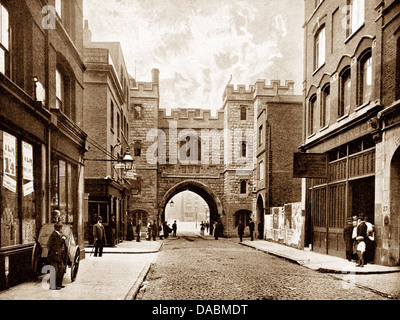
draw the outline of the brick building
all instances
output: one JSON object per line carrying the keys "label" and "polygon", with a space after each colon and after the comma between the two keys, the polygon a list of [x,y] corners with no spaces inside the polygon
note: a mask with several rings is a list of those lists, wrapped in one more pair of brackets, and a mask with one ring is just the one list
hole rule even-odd
{"label": "brick building", "polygon": [[[393,175],[397,167],[395,134],[396,112],[396,82],[395,69],[397,52],[398,6],[395,1],[384,2],[373,0],[331,1],[327,0],[319,1],[310,0],[305,2],[304,115],[303,144],[301,148],[302,152],[323,154],[327,156],[328,168],[326,176],[316,179],[306,179],[305,188],[309,242],[316,251],[344,257],[343,229],[348,218],[355,215],[362,215],[375,225],[375,262],[390,265],[397,264],[399,260],[399,232],[398,217],[392,213],[398,206],[398,200],[393,195],[393,191],[397,190],[396,180]],[[382,131],[382,117],[384,126]]]}
{"label": "brick building", "polygon": [[41,1],[37,0],[23,1],[14,1],[2,0],[0,4],[0,142],[0,236],[0,290],[22,282],[31,276],[32,249],[41,226],[52,221],[51,213],[55,209],[61,210],[61,221],[67,224],[71,224],[79,245],[83,248],[83,158],[86,146],[86,135],[82,129],[83,113],[83,74],[85,67],[81,59],[83,52],[82,23],[83,22],[82,1]]}
{"label": "brick building", "polygon": [[112,241],[110,223],[114,217],[116,225],[116,235],[114,243],[124,238],[126,222],[126,214],[128,202],[130,184],[125,180],[126,174],[117,165],[125,154],[129,145],[129,124],[128,117],[129,95],[129,75],[127,71],[121,45],[117,42],[92,42],[88,21],[85,21],[84,34],[84,61],[87,68],[84,75],[84,129],[88,136],[89,151],[85,154],[85,191],[88,195],[88,213],[85,217],[85,240],[91,244],[93,240],[92,229],[97,220],[97,216],[101,216],[106,229],[107,245],[111,245]]}
{"label": "brick building", "polygon": [[[232,226],[236,228],[239,220],[246,222],[251,216],[263,231],[264,215],[271,213],[270,208],[288,203],[300,201],[301,195],[301,181],[293,178],[293,154],[301,143],[302,121],[302,97],[293,94],[294,83],[288,80],[283,87],[279,81],[272,81],[270,85],[266,85],[264,81],[259,80],[247,90],[241,85],[235,91],[231,85],[226,88],[224,95],[225,126],[233,131],[238,128],[251,131],[247,136],[248,142],[244,141],[243,148],[241,148],[242,155],[246,154],[245,146],[255,162],[248,163],[244,171],[238,170],[238,163],[226,164],[225,180],[228,185],[234,185],[238,186],[235,191],[226,195],[226,202],[237,205],[230,214],[236,217]],[[263,234],[260,230],[258,237],[263,238]]]}

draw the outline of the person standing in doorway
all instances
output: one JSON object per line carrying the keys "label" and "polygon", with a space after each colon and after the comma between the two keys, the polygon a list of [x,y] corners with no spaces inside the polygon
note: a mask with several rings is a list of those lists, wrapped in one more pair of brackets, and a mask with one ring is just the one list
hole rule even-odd
{"label": "person standing in doorway", "polygon": [[139,242],[140,242],[141,230],[141,220],[139,219],[136,226],[136,230],[137,236],[136,241]]}
{"label": "person standing in doorway", "polygon": [[101,216],[98,216],[98,221],[93,227],[94,247],[95,245],[94,257],[98,257],[96,256],[102,257],[103,249],[104,246],[106,242],[106,237],[104,225],[103,225]]}
{"label": "person standing in doorway", "polygon": [[353,225],[352,220],[351,218],[347,220],[347,223],[345,227],[344,226],[343,234],[344,244],[345,242],[346,258],[349,262],[350,261],[352,260],[353,244],[352,234],[353,232]]}
{"label": "person standing in doorway", "polygon": [[56,282],[56,286],[52,288],[52,282],[50,282],[50,289],[55,290],[59,290],[64,287],[62,284],[63,278],[65,271],[65,267],[63,259],[65,247],[65,243],[62,234],[62,224],[58,221],[54,226],[54,231],[50,236],[47,243],[48,253],[48,261],[55,270]]}
{"label": "person standing in doorway", "polygon": [[250,219],[249,225],[250,235],[250,236],[251,239],[249,240],[253,241],[254,239],[254,233],[255,225],[251,218]]}
{"label": "person standing in doorway", "polygon": [[238,233],[240,240],[241,243],[243,241],[244,227],[244,223],[243,225],[242,221],[239,221],[238,229]]}

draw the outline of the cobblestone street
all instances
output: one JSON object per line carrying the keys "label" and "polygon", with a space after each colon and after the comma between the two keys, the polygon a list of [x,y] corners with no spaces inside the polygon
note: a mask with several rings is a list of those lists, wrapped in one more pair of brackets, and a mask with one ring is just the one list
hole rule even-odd
{"label": "cobblestone street", "polygon": [[194,234],[164,240],[164,245],[155,264],[151,268],[135,300],[307,300],[384,300],[388,298],[383,295],[376,293],[369,289],[355,285],[345,277],[339,277],[317,272],[292,263],[280,258],[240,245],[236,238],[214,240],[200,238]]}

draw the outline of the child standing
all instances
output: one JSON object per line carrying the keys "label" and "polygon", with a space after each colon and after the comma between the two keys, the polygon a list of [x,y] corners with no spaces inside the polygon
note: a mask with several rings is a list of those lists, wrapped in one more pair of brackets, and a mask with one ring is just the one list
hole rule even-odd
{"label": "child standing", "polygon": [[358,263],[356,266],[364,267],[364,254],[366,249],[366,245],[362,236],[358,236],[356,239],[358,243],[357,245]]}

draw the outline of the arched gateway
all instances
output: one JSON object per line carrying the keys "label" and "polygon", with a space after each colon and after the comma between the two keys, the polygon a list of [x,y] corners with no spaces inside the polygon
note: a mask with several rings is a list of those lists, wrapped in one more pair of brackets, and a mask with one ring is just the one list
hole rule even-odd
{"label": "arched gateway", "polygon": [[265,96],[273,96],[279,94],[293,94],[292,82],[283,87],[277,82],[273,82],[271,86],[267,86],[261,81],[247,89],[240,85],[237,90],[228,84],[223,94],[222,108],[212,115],[210,110],[196,109],[172,109],[169,116],[165,109],[160,109],[159,78],[159,70],[153,69],[151,82],[137,82],[131,79],[129,114],[129,141],[137,172],[137,180],[131,182],[130,188],[128,212],[138,209],[146,211],[149,219],[159,223],[165,219],[165,207],[175,194],[185,191],[191,191],[201,196],[209,206],[211,222],[221,219],[225,236],[237,236],[237,221],[243,217],[253,218],[258,226],[263,217],[265,205],[259,204],[259,214],[255,216],[257,192],[265,189],[264,176],[265,168],[259,150],[263,145],[257,143],[257,136],[263,141],[265,130],[261,130],[257,124],[258,111],[256,105],[263,105]]}

